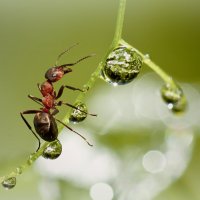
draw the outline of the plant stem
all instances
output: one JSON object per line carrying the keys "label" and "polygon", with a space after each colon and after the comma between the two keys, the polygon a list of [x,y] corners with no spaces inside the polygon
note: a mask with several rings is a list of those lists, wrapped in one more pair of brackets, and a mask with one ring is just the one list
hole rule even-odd
{"label": "plant stem", "polygon": [[126,0],[120,0],[120,2],[119,6],[117,19],[115,32],[112,44],[113,47],[116,47],[121,39],[122,37],[122,33],[124,18],[126,4]]}
{"label": "plant stem", "polygon": [[177,86],[173,79],[164,71],[156,64],[150,59],[150,57],[144,54],[129,44],[123,40],[121,38],[120,44],[127,46],[129,48],[133,49],[141,56],[144,63],[149,67],[159,76],[160,76],[160,78],[166,83],[171,85],[169,86],[176,88]]}

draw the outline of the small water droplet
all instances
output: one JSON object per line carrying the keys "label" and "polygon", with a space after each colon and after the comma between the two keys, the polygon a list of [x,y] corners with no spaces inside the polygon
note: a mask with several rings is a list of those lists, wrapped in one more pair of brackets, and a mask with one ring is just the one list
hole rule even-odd
{"label": "small water droplet", "polygon": [[61,154],[62,150],[62,146],[59,140],[56,140],[50,143],[49,144],[44,150],[42,156],[47,159],[54,159],[58,158]]}
{"label": "small water droplet", "polygon": [[84,120],[87,116],[87,108],[85,104],[81,102],[76,102],[74,106],[79,109],[73,109],[69,118],[70,122],[77,123],[78,123]]}
{"label": "small water droplet", "polygon": [[22,171],[22,167],[18,167],[16,168],[16,172],[18,175],[22,174],[23,170]]}
{"label": "small water droplet", "polygon": [[144,57],[146,59],[150,59],[150,55],[149,54],[145,54]]}
{"label": "small water droplet", "polygon": [[167,84],[163,86],[161,90],[161,94],[164,101],[168,104],[168,108],[173,112],[175,113],[179,113],[184,112],[187,106],[187,102],[183,92],[181,88],[178,86],[172,86],[168,84]]}
{"label": "small water droplet", "polygon": [[114,85],[122,85],[126,84],[130,82],[139,74],[141,66],[142,66],[142,57],[133,49],[128,49],[127,47],[123,46],[119,46],[119,47],[115,49],[109,54],[105,64],[101,72],[101,76],[105,81]]}
{"label": "small water droplet", "polygon": [[7,190],[14,188],[16,184],[16,177],[12,177],[10,178],[9,178],[5,180],[2,182],[2,186]]}
{"label": "small water droplet", "polygon": [[34,155],[36,154],[33,153],[31,154],[30,154],[28,159],[27,162],[30,166],[31,165],[35,159],[34,160]]}

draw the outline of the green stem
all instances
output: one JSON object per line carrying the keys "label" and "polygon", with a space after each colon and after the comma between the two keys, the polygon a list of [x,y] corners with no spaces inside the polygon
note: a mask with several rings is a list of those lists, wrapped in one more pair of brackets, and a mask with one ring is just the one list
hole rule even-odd
{"label": "green stem", "polygon": [[122,33],[124,18],[126,4],[126,0],[120,0],[119,8],[118,13],[117,19],[115,32],[112,44],[113,47],[116,47],[119,43],[119,42],[122,37]]}
{"label": "green stem", "polygon": [[173,85],[174,83],[174,82],[170,76],[165,72],[156,64],[149,58],[146,58],[145,55],[144,56],[141,52],[140,54],[142,54],[143,59],[144,63],[148,66],[160,76],[165,82],[171,84],[169,85]]}
{"label": "green stem", "polygon": [[148,66],[159,76],[160,76],[160,78],[166,83],[171,85],[169,86],[176,88],[177,86],[173,79],[164,71],[156,64],[150,59],[150,57],[144,54],[123,40],[121,38],[120,44],[127,46],[129,48],[131,48],[135,50],[142,58],[144,63]]}

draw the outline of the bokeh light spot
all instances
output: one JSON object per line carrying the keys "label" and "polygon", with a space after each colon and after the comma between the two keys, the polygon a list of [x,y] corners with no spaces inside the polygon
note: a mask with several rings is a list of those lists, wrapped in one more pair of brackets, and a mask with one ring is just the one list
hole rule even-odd
{"label": "bokeh light spot", "polygon": [[152,151],[148,151],[143,157],[143,166],[145,170],[151,173],[157,173],[163,171],[166,165],[166,158],[164,154],[162,152],[154,150],[150,150]]}
{"label": "bokeh light spot", "polygon": [[90,190],[90,195],[93,200],[112,200],[114,195],[113,192],[113,190],[111,186],[106,183],[97,183],[93,185]]}

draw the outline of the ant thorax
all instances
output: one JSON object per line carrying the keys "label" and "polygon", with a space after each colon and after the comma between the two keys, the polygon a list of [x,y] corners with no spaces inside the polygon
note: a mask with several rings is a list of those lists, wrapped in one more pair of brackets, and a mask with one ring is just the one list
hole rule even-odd
{"label": "ant thorax", "polygon": [[54,107],[55,105],[55,100],[54,96],[53,96],[49,94],[48,94],[42,98],[42,102],[45,108],[50,109]]}
{"label": "ant thorax", "polygon": [[47,80],[48,81],[44,81],[46,82],[42,83],[40,87],[41,87],[40,90],[43,96],[44,97],[49,94],[53,96],[54,96],[54,89],[52,83]]}

